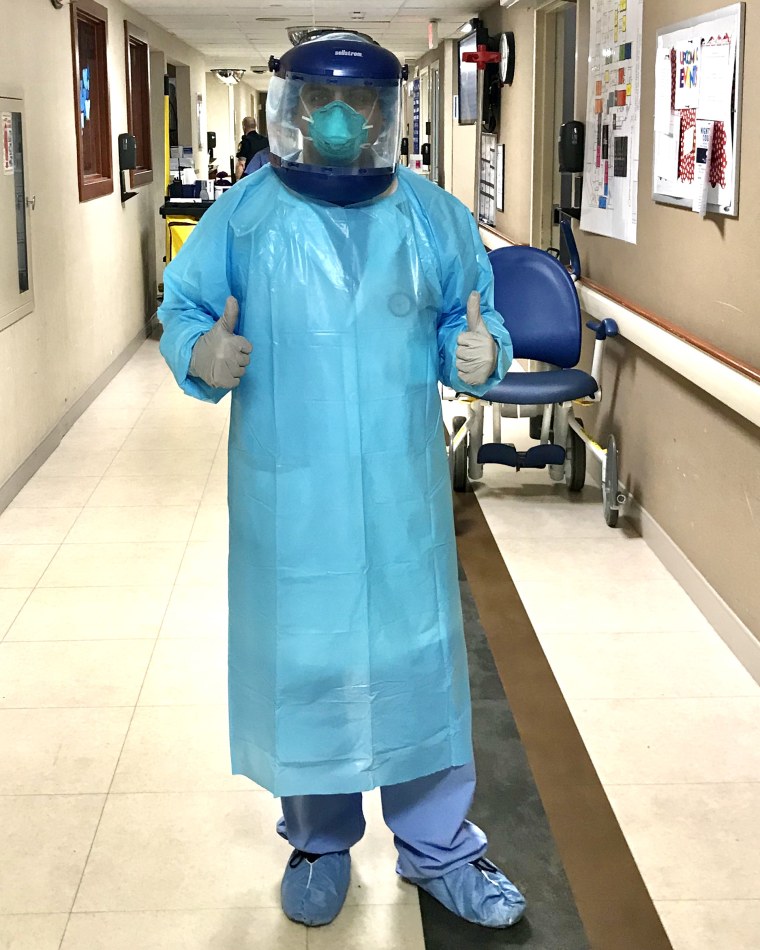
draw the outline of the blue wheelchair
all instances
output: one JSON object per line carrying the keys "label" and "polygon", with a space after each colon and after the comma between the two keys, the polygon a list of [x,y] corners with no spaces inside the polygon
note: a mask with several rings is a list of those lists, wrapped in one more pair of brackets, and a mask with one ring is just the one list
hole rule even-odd
{"label": "blue wheelchair", "polygon": [[[589,405],[601,402],[600,376],[604,341],[619,332],[614,320],[589,321],[586,325],[596,336],[591,374],[577,368],[581,349],[581,312],[573,277],[559,260],[547,252],[533,247],[515,246],[490,251],[489,258],[494,272],[495,306],[512,338],[515,359],[531,360],[531,371],[511,371],[481,398],[457,393],[455,398],[468,407],[468,415],[454,417],[450,442],[450,461],[454,491],[467,491],[469,479],[481,479],[484,464],[502,464],[519,470],[527,468],[548,469],[551,480],[565,484],[571,493],[581,491],[585,481],[587,448],[601,462],[604,517],[609,526],[614,527],[627,496],[618,490],[618,454],[614,434],[610,436],[605,450],[584,431],[582,420],[575,417],[574,404]],[[501,417],[528,417],[531,438],[538,443],[523,451],[501,441]],[[483,443],[484,411],[487,402],[492,406],[493,442]],[[578,255],[570,232],[568,243],[574,274],[580,276]]]}

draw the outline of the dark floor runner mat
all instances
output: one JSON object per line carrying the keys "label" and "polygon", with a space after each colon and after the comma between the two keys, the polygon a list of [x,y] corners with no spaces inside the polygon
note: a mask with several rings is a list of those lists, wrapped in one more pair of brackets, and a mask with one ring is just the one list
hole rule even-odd
{"label": "dark floor runner mat", "polygon": [[426,950],[495,950],[506,947],[523,947],[547,950],[588,950],[589,945],[512,714],[467,581],[460,572],[460,581],[473,703],[473,736],[478,783],[474,805],[469,817],[487,833],[489,840],[488,857],[503,869],[526,895],[529,910],[522,922],[506,930],[492,930],[469,924],[457,918],[424,892],[419,891]]}

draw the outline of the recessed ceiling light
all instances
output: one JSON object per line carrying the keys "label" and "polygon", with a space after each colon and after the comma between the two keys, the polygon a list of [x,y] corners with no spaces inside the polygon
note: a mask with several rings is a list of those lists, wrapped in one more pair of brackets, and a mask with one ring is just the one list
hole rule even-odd
{"label": "recessed ceiling light", "polygon": [[261,16],[255,18],[257,22],[285,22],[288,18],[281,16]]}

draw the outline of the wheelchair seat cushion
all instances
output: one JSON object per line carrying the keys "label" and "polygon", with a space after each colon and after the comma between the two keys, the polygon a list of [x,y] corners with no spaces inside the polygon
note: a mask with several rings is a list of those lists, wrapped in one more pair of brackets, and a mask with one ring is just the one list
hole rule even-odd
{"label": "wheelchair seat cushion", "polygon": [[599,389],[596,380],[589,374],[577,369],[562,369],[556,370],[529,372],[510,372],[494,387],[479,398],[487,401],[515,405],[552,404],[593,395]]}

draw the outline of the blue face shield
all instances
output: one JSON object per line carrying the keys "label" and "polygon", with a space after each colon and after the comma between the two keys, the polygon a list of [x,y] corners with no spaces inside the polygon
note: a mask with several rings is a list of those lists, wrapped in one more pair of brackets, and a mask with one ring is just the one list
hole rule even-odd
{"label": "blue face shield", "polygon": [[343,101],[336,100],[316,110],[310,117],[310,129],[312,142],[320,154],[326,161],[340,165],[351,164],[357,159],[363,146],[367,141],[370,127],[363,116]]}

